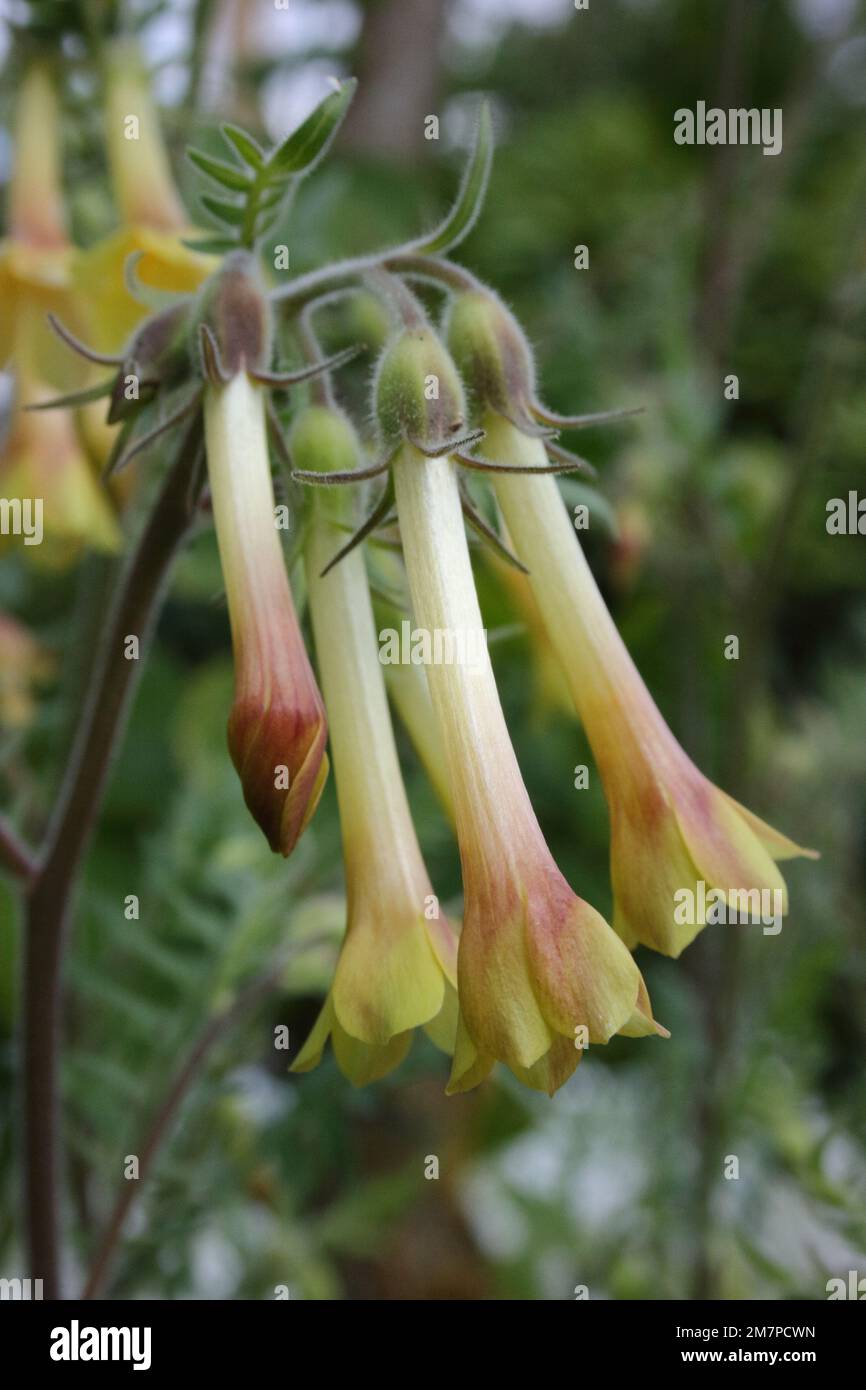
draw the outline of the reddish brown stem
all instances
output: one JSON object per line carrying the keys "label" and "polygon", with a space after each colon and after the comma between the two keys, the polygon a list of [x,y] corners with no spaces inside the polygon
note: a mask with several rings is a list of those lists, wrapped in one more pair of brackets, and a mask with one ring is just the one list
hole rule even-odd
{"label": "reddish brown stem", "polygon": [[[59,1238],[60,1153],[58,1071],[63,963],[76,881],[94,826],[141,667],[141,658],[153,626],[173,560],[192,520],[191,485],[199,445],[192,429],[167,476],[122,577],[92,674],[84,707],[65,776],[26,900],[23,1026],[24,1141],[25,1203],[31,1277],[42,1279],[44,1298],[60,1297]],[[126,659],[125,639],[134,634],[139,640],[139,659]]]}

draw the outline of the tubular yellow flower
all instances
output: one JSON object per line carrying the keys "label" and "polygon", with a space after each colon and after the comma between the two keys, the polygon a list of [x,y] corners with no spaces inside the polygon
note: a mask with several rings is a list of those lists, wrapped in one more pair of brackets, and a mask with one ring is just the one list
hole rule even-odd
{"label": "tubular yellow flower", "polygon": [[213,511],[228,602],[235,659],[235,696],[228,727],[229,749],[242,783],[246,803],[274,850],[288,856],[315,811],[327,774],[325,712],[304,645],[291,594],[276,525],[266,432],[264,390],[249,377],[242,358],[226,383],[209,381],[204,393],[204,429]]}
{"label": "tubular yellow flower", "polygon": [[17,100],[14,129],[16,166],[9,193],[8,216],[9,235],[14,240],[47,250],[63,251],[67,244],[60,178],[60,159],[57,137],[57,105],[53,84],[47,70],[38,64],[31,67],[24,76]]}
{"label": "tubular yellow flower", "polygon": [[18,371],[29,372],[64,390],[79,383],[83,375],[79,365],[72,364],[46,324],[46,315],[53,310],[74,324],[78,317],[70,287],[70,247],[67,241],[59,173],[60,165],[57,103],[51,79],[44,68],[36,64],[25,72],[17,96],[14,129],[14,164],[9,193],[8,214],[9,235],[0,245],[0,367],[10,363]]}
{"label": "tubular yellow flower", "polygon": [[138,224],[168,233],[175,233],[186,225],[185,211],[176,190],[146,76],[136,49],[124,42],[118,42],[109,53],[106,68],[105,110],[106,142],[112,185],[122,220],[129,224]]}
{"label": "tubular yellow flower", "polygon": [[[330,1035],[340,1070],[358,1086],[381,1076],[399,1064],[411,1045],[413,1029],[424,1024],[436,1043],[451,1052],[456,1024],[456,941],[432,891],[410,816],[390,719],[363,556],[357,548],[326,574],[321,574],[345,538],[326,501],[317,501],[306,553],[309,593],[318,664],[328,711],[342,835],[347,889],[347,929],[331,989],[315,1027],[292,1067],[304,1072],[317,1064]],[[313,405],[296,422],[291,438],[293,457],[300,465],[357,467],[357,447],[349,424],[333,409]]]}
{"label": "tubular yellow flower", "polygon": [[[706,923],[705,912],[677,911],[683,894],[692,894],[697,907],[710,887],[719,891],[732,911],[754,910],[755,893],[770,892],[781,913],[787,912],[787,889],[775,861],[813,855],[770,827],[702,776],[672,735],[645,686],[600,595],[553,478],[497,473],[496,494],[518,553],[530,570],[531,582],[551,640],[558,653],[603,780],[611,817],[611,867],[615,904],[614,927],[630,947],[639,942],[676,957]],[[541,440],[529,437],[492,409],[485,416],[487,455],[513,467],[540,467],[546,462]]]}
{"label": "tubular yellow flower", "polygon": [[429,457],[407,443],[394,464],[394,483],[416,623],[423,628],[475,634],[472,649],[482,654],[473,664],[432,664],[428,669],[431,696],[442,734],[454,800],[464,886],[464,921],[458,963],[460,1018],[450,1089],[457,1092],[476,1084],[500,1059],[527,1085],[552,1093],[568,1078],[582,1055],[581,1042],[602,1043],[618,1032],[634,1036],[656,1032],[644,983],[629,952],[599,914],[573,892],[552,859],[529,801],[507,730],[483,636],[483,627],[473,580],[454,465],[448,456]]}

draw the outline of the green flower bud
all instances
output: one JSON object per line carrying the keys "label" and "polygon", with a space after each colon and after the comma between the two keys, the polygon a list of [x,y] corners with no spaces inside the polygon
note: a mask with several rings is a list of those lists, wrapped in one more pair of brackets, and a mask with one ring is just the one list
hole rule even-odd
{"label": "green flower bud", "polygon": [[497,296],[489,291],[481,289],[459,294],[452,302],[446,325],[446,339],[459,371],[471,395],[474,408],[479,412],[488,407],[503,415],[529,414],[535,397],[535,367],[529,344],[517,320]]}
{"label": "green flower bud", "polygon": [[380,361],[375,384],[375,408],[386,446],[393,447],[406,438],[425,447],[439,446],[464,428],[466,416],[465,398],[461,381],[453,361],[433,328],[423,326],[403,331],[385,351]]}
{"label": "green flower bud", "polygon": [[[357,436],[348,418],[337,407],[314,404],[302,409],[294,419],[288,437],[288,445],[294,469],[307,474],[348,474],[358,469],[360,452]],[[325,487],[312,489],[312,502],[319,514],[338,524],[351,519],[353,499],[345,487]]]}
{"label": "green flower bud", "polygon": [[352,425],[341,411],[332,406],[312,405],[301,410],[293,421],[288,440],[294,468],[309,472],[346,472],[358,466],[358,440]]}

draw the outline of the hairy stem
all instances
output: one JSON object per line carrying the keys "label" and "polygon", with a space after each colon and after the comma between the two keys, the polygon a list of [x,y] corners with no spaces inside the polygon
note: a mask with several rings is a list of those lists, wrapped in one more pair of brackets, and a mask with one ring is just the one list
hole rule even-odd
{"label": "hairy stem", "polygon": [[[31,1275],[42,1280],[45,1298],[60,1297],[59,1242],[60,1145],[58,1085],[62,971],[76,880],[94,828],[111,765],[141,667],[141,657],[156,616],[169,571],[195,510],[191,482],[197,462],[198,443],[192,430],[167,476],[121,581],[94,666],[80,724],[46,838],[26,900],[26,938],[24,972],[23,1070],[25,1125],[25,1204]],[[135,635],[139,642],[139,660],[125,658],[126,637]]]}
{"label": "hairy stem", "polygon": [[446,259],[398,249],[347,260],[317,269],[297,278],[284,287],[273,292],[272,299],[292,310],[301,309],[314,301],[356,286],[372,271],[380,270],[436,282],[446,288],[461,290],[478,288],[480,281],[464,268]]}

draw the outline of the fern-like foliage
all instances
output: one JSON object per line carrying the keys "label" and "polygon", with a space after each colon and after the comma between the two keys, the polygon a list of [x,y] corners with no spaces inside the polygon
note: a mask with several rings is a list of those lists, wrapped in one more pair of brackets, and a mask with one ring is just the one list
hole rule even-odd
{"label": "fern-like foliage", "polygon": [[200,195],[201,204],[220,228],[213,236],[186,242],[192,249],[213,254],[222,254],[238,247],[253,248],[274,224],[284,203],[302,178],[309,174],[326,152],[342,122],[356,89],[356,79],[340,82],[304,122],[270,153],[266,153],[249,134],[237,126],[227,123],[221,125],[221,132],[233,157],[231,161],[218,158],[195,148],[188,148],[187,157],[196,167],[223,190],[223,196]]}

